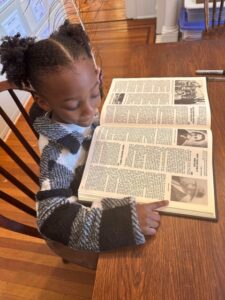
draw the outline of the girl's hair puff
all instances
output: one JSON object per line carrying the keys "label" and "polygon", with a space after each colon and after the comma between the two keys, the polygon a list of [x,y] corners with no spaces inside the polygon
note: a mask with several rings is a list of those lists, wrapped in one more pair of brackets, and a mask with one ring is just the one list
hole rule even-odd
{"label": "girl's hair puff", "polygon": [[72,24],[67,20],[61,25],[57,31],[53,32],[48,39],[41,40],[36,42],[35,38],[29,37],[24,38],[17,34],[12,37],[7,36],[2,39],[2,43],[0,46],[0,61],[3,65],[2,74],[6,73],[7,79],[21,88],[33,88],[37,91],[41,87],[41,83],[44,77],[50,72],[56,71],[61,67],[70,65],[81,56],[86,56],[92,59],[92,54],[89,42],[89,39],[86,33],[80,24]]}
{"label": "girl's hair puff", "polygon": [[2,39],[2,43],[0,47],[0,61],[3,66],[1,73],[2,74],[6,73],[8,81],[15,83],[18,86],[22,88],[22,85],[29,86],[27,70],[26,65],[26,56],[28,49],[34,45],[35,39],[31,37],[21,38],[19,33],[14,36],[7,36]]}

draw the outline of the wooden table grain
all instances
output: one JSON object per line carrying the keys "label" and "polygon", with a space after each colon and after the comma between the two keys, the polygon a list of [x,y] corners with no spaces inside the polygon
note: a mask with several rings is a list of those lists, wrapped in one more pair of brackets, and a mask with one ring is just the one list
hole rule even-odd
{"label": "wooden table grain", "polygon": [[[156,237],[149,239],[144,246],[122,248],[106,253],[102,253],[99,259],[93,295],[93,300],[149,300],[187,300],[220,300],[225,299],[225,82],[208,82],[208,89],[212,115],[213,147],[215,184],[218,212],[218,222],[164,215],[162,217],[161,225]],[[132,54],[127,59],[131,62],[125,77],[172,76],[195,76],[195,69],[225,69],[225,40],[187,42],[134,47]]]}

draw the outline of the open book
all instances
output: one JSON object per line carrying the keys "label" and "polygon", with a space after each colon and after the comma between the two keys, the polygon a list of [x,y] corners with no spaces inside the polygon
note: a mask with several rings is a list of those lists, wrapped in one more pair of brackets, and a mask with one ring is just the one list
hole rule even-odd
{"label": "open book", "polygon": [[95,130],[83,176],[79,189],[79,196],[80,200],[94,201],[103,197],[120,198],[127,196],[134,196],[138,202],[150,202],[165,199],[170,201],[169,206],[159,210],[170,213],[216,219],[215,199],[213,177],[212,146],[212,134],[210,128],[211,117],[205,77],[168,77],[166,78],[137,78],[113,79],[111,86],[102,110],[100,124]]}

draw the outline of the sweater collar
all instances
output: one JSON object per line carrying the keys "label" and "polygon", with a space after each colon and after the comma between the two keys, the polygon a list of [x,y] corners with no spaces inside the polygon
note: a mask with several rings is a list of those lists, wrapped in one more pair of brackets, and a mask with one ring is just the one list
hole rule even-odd
{"label": "sweater collar", "polygon": [[83,142],[84,138],[84,133],[87,128],[78,126],[79,125],[71,124],[65,124],[53,121],[49,116],[49,114],[48,113],[43,116],[36,118],[36,119],[33,125],[35,130],[37,131],[39,135],[44,135],[50,141],[60,144],[69,150],[73,153],[76,153],[78,149]]}

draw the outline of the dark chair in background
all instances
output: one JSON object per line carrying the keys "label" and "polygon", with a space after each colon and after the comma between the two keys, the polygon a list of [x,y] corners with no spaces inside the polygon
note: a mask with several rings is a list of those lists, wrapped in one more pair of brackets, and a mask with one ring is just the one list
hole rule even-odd
{"label": "dark chair in background", "polygon": [[[39,171],[39,164],[40,160],[38,155],[28,141],[28,135],[26,136],[27,129],[20,130],[13,123],[2,108],[0,106],[0,114],[11,130],[19,142],[15,149],[1,138],[0,141],[0,145],[9,160],[14,161],[16,167],[11,168],[11,164],[1,161],[0,174],[9,182],[14,185],[13,193],[9,193],[10,189],[4,189],[4,183],[0,191],[1,202],[4,201],[20,210],[28,215],[29,215],[29,220],[33,221],[34,226],[31,226],[15,218],[8,216],[1,208],[0,221],[0,226],[9,230],[38,238],[42,238],[35,226],[36,213],[34,208],[35,206],[35,194],[38,189],[39,183],[38,175]],[[56,254],[62,258],[64,263],[70,262],[92,269],[96,269],[98,258],[98,254],[93,252],[74,250],[69,248],[64,245],[54,241],[46,240],[48,247]],[[0,93],[5,91],[10,94],[12,101],[14,101],[21,113],[25,121],[27,127],[30,131],[36,143],[38,136],[33,128],[28,115],[15,92],[16,87],[11,85],[8,81],[0,82]],[[32,164],[27,157],[27,153],[29,154],[29,159],[31,156]],[[23,196],[20,196],[22,191]]]}
{"label": "dark chair in background", "polygon": [[[208,0],[204,0],[202,1],[196,1],[199,2],[204,3],[205,26],[205,30],[203,33],[203,37],[204,39],[217,38],[225,38],[225,24],[223,16],[224,4],[224,0],[217,1],[215,0],[210,1]],[[209,2],[213,2],[212,14],[209,13]]]}

